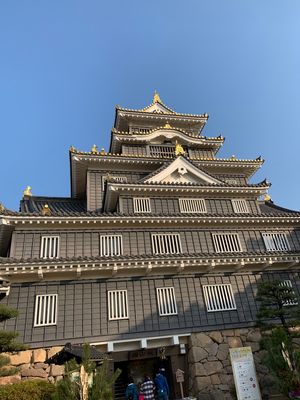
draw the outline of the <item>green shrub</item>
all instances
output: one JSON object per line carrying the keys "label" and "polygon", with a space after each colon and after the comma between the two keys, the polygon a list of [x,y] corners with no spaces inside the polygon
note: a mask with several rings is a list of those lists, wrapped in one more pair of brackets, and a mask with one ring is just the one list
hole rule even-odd
{"label": "green shrub", "polygon": [[0,386],[0,399],[3,400],[51,400],[52,395],[55,391],[55,386],[52,384],[45,381],[37,380],[32,381],[23,381],[18,383],[6,385],[4,386]]}

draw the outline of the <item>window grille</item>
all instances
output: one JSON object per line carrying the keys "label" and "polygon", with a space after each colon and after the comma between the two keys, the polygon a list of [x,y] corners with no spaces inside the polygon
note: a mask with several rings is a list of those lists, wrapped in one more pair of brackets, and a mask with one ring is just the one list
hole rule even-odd
{"label": "window grille", "polygon": [[136,127],[132,127],[131,126],[130,131],[133,133],[147,134],[149,133],[151,129],[149,128],[142,128]]}
{"label": "window grille", "polygon": [[[285,280],[281,282],[281,286],[286,287],[292,289],[294,289],[293,288],[291,280]],[[296,300],[289,300],[283,303],[284,306],[289,306],[298,305],[298,301]],[[292,290],[291,294],[296,295],[294,291],[295,290]]]}
{"label": "window grille", "polygon": [[235,213],[248,213],[249,211],[248,206],[246,200],[240,199],[235,199],[231,201],[233,202],[232,203],[233,209]]}
{"label": "window grille", "polygon": [[235,185],[239,183],[238,182],[236,179],[225,179],[225,182],[231,185]]}
{"label": "window grille", "polygon": [[58,258],[59,256],[59,236],[42,236],[41,239],[41,246],[40,257],[45,259],[49,259]]}
{"label": "window grille", "polygon": [[150,156],[157,157],[173,157],[175,154],[175,146],[171,145],[150,145],[149,148],[150,152]]}
{"label": "window grille", "polygon": [[204,296],[206,307],[208,312],[219,311],[224,311],[235,310],[236,306],[234,296],[232,290],[231,284],[219,284],[215,285],[203,285]]}
{"label": "window grille", "polygon": [[127,183],[127,177],[125,176],[117,176],[112,175],[108,176],[103,176],[102,179],[102,187],[103,191],[105,187],[105,182],[112,180],[113,181],[117,183]]}
{"label": "window grille", "polygon": [[128,307],[127,290],[114,290],[112,291],[108,291],[108,312],[109,320],[128,319],[129,317],[128,311]]}
{"label": "window grille", "polygon": [[287,237],[285,233],[262,233],[263,240],[267,251],[286,251],[291,250]]}
{"label": "window grille", "polygon": [[205,201],[204,199],[196,199],[190,198],[188,199],[182,198],[179,199],[179,203],[180,211],[183,213],[206,213],[207,211]]}
{"label": "window grille", "polygon": [[100,235],[100,255],[103,256],[115,256],[122,255],[123,253],[122,235]]}
{"label": "window grille", "polygon": [[212,234],[215,250],[218,253],[241,252],[242,250],[238,235],[237,233],[227,234],[223,233],[221,234]]}
{"label": "window grille", "polygon": [[56,325],[57,321],[57,302],[58,294],[49,294],[45,295],[36,295],[35,307],[34,324],[35,327],[39,326]]}
{"label": "window grille", "polygon": [[154,254],[178,254],[182,253],[180,237],[180,234],[152,234],[152,249]]}
{"label": "window grille", "polygon": [[173,287],[166,287],[162,288],[157,288],[157,296],[159,315],[162,316],[176,315],[177,313],[177,308],[174,289]]}
{"label": "window grille", "polygon": [[151,211],[151,207],[150,198],[135,198],[133,199],[134,211],[136,213],[150,213]]}

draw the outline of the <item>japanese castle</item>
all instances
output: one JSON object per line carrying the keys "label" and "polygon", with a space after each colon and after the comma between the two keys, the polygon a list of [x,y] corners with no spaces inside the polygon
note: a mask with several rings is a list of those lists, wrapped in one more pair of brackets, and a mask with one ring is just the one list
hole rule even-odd
{"label": "japanese castle", "polygon": [[[175,372],[179,369],[185,372],[184,396],[214,393],[222,393],[224,399],[230,399],[233,382],[229,353],[231,347],[252,346],[261,390],[267,390],[267,375],[259,363],[259,332],[255,326],[257,307],[255,299],[258,281],[275,277],[299,293],[300,213],[274,204],[268,194],[269,182],[248,183],[250,179],[263,164],[263,159],[218,158],[217,154],[224,142],[223,136],[207,137],[202,134],[208,119],[208,114],[191,115],[175,112],[163,103],[156,92],[152,104],[142,109],[131,109],[116,107],[109,151],[93,146],[89,152],[81,151],[72,146],[69,150],[70,166],[71,196],[67,198],[35,196],[27,186],[17,213],[0,205],[0,290],[2,302],[19,310],[19,316],[6,322],[5,328],[18,331],[21,340],[35,350],[42,349],[47,353],[68,343],[77,344],[88,342],[110,358],[111,370],[121,367],[122,373],[116,385],[115,399],[123,399],[128,376],[132,376],[137,384],[145,374],[154,376],[160,366],[165,367],[173,398],[180,398],[180,391]],[[31,357],[30,368],[39,368]]]}

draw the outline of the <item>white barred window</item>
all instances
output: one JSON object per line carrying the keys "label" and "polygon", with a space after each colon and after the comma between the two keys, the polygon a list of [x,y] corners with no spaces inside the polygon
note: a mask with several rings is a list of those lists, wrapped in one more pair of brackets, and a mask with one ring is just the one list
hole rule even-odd
{"label": "white barred window", "polygon": [[249,211],[248,206],[246,200],[242,199],[235,199],[230,201],[232,201],[232,203],[233,209],[235,213],[240,213],[238,214],[244,213],[248,213]]}
{"label": "white barred window", "polygon": [[220,253],[241,252],[242,248],[240,243],[238,234],[236,233],[228,234],[223,233],[219,234],[212,234],[213,241],[216,253]]}
{"label": "white barred window", "polygon": [[[281,282],[281,284],[283,287],[287,287],[288,288],[293,289],[293,288],[291,280],[285,280]],[[297,300],[293,301],[294,300],[289,300],[284,303],[285,306],[289,306],[298,305],[298,301]],[[296,295],[294,291],[295,290],[292,290],[291,294]]]}
{"label": "white barred window", "polygon": [[177,234],[153,234],[151,235],[152,241],[152,249],[154,254],[178,254],[182,253],[180,237],[180,234],[176,233]]}
{"label": "white barred window", "polygon": [[267,251],[284,251],[291,250],[286,234],[287,233],[281,233],[275,232],[277,233],[262,233],[263,240]]}
{"label": "white barred window", "polygon": [[231,185],[235,185],[238,184],[238,181],[235,179],[228,178],[230,179],[225,179],[225,182]]}
{"label": "white barred window", "polygon": [[133,198],[134,212],[135,213],[150,213],[151,211],[151,207],[150,198],[146,198],[140,197],[138,198]]}
{"label": "white barred window", "polygon": [[186,198],[181,198],[179,199],[179,203],[180,211],[183,213],[206,213],[207,211],[205,201],[204,199]]}
{"label": "white barred window", "polygon": [[49,259],[58,258],[59,256],[59,236],[42,236],[41,239],[41,246],[40,257],[45,259]]}
{"label": "white barred window", "polygon": [[157,288],[157,298],[159,314],[161,316],[177,315],[177,308],[174,289],[173,287],[165,287],[163,288]]}
{"label": "white barred window", "polygon": [[35,308],[34,323],[34,327],[51,325],[56,325],[57,321],[57,302],[58,294],[48,294],[46,295],[36,295]]}
{"label": "white barred window", "polygon": [[217,284],[215,285],[203,285],[204,296],[206,307],[208,312],[218,311],[222,311],[235,310],[236,306],[234,296],[232,290],[231,284]]}
{"label": "white barred window", "polygon": [[129,319],[128,308],[127,290],[114,290],[112,291],[108,291],[108,316],[109,320]]}
{"label": "white barred window", "polygon": [[116,256],[121,255],[123,254],[123,250],[122,235],[100,235],[100,255],[103,256]]}

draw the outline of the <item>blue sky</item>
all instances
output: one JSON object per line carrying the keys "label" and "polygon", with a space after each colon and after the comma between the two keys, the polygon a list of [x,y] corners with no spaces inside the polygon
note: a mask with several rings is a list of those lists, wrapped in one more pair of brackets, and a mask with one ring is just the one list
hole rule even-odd
{"label": "blue sky", "polygon": [[233,154],[241,158],[255,158],[260,155],[267,161],[252,180],[258,182],[266,177],[273,183],[270,193],[275,203],[300,211],[299,161],[300,107],[300,2],[296,0],[279,1],[275,0],[194,0],[110,1],[74,0],[32,1],[0,1],[0,150],[0,201],[8,208],[17,209],[24,188],[30,184],[35,195],[66,196],[70,194],[68,149],[70,145],[86,151],[95,143],[108,149],[110,133],[114,118],[115,104],[130,108],[141,108],[151,103],[153,91],[157,90],[165,104],[182,113],[208,113],[211,117],[203,133],[208,136],[222,135],[227,138],[219,156],[227,157]]}

